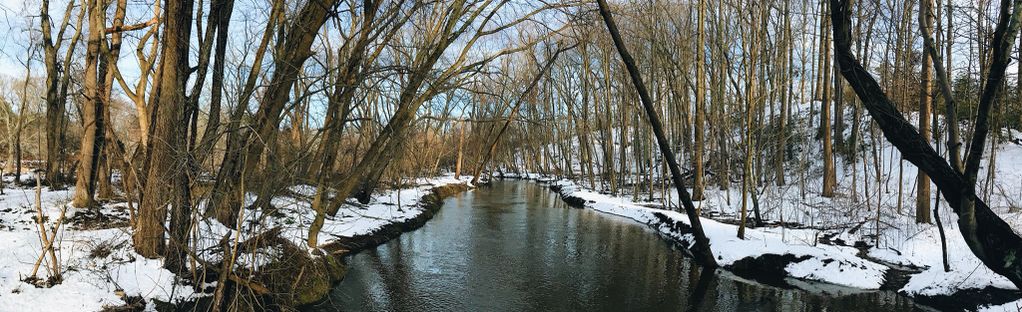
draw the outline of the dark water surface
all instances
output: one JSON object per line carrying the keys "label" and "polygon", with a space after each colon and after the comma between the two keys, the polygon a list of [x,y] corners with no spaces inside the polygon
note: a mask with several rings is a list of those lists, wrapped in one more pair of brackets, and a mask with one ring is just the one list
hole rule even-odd
{"label": "dark water surface", "polygon": [[438,214],[421,229],[407,233],[377,248],[364,251],[349,258],[350,269],[346,277],[333,291],[328,300],[314,307],[311,311],[902,311],[919,309],[908,299],[890,292],[858,292],[840,288],[828,290],[828,294],[767,286],[741,279],[720,271],[706,271],[695,265],[674,246],[643,225],[621,218],[593,211],[567,207],[555,194],[536,184],[525,182],[496,182],[491,186],[448,198]]}

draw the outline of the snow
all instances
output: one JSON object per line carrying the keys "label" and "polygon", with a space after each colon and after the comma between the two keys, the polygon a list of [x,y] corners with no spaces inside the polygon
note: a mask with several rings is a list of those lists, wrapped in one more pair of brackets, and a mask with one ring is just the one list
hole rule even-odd
{"label": "snow", "polygon": [[[838,188],[836,197],[821,197],[823,157],[808,104],[793,106],[789,143],[793,151],[785,166],[786,185],[778,186],[773,184],[774,164],[765,165],[757,177],[771,177],[754,188],[764,220],[797,225],[786,229],[775,225],[747,230],[745,241],[736,238],[737,226],[715,220],[735,222],[740,212],[743,195],[740,184],[733,182],[727,190],[708,185],[704,200],[695,203],[702,211],[702,223],[719,263],[728,265],[744,257],[768,254],[810,256],[807,260],[790,265],[784,270],[793,277],[874,290],[883,283],[887,263],[919,268],[898,291],[913,296],[952,295],[958,291],[991,287],[1010,290],[1018,290],[1010,281],[986,268],[967,247],[957,225],[957,217],[942,199],[937,199],[938,189],[931,185],[931,204],[940,202],[940,215],[946,234],[950,272],[944,272],[940,238],[935,224],[915,224],[916,182],[917,168],[901,158],[900,152],[884,139],[879,131],[873,132],[867,116],[861,130],[863,149],[852,158],[836,155]],[[620,129],[611,129],[606,143],[596,131],[589,137],[594,138],[588,156],[577,136],[566,138],[565,142],[548,144],[538,161],[523,152],[502,170],[506,176],[552,181],[565,186],[570,194],[588,200],[587,207],[603,212],[627,217],[642,223],[654,222],[653,212],[660,212],[674,220],[688,224],[685,214],[658,209],[664,207],[678,209],[680,201],[672,188],[661,188],[666,173],[656,152],[651,156],[635,152],[633,138],[620,139]],[[1022,132],[1004,129],[1001,134],[1004,140],[990,143],[994,146],[996,161],[992,171],[989,148],[982,159],[977,190],[986,203],[1018,232],[1022,232],[1022,146]],[[608,156],[620,188],[614,194],[610,182],[588,177],[589,168],[582,163],[582,159],[592,159],[592,171],[604,173]],[[740,134],[733,128],[729,142],[744,147]],[[680,163],[688,167],[687,153],[676,147]],[[865,253],[856,248],[835,245],[852,245],[857,242],[866,243]],[[743,151],[735,149],[729,157],[744,157]],[[731,179],[741,179],[741,170],[734,170]],[[907,119],[915,123],[919,118],[910,112]],[[622,174],[619,168],[644,174]],[[606,154],[602,144],[612,144],[610,152]],[[851,114],[846,114],[846,125],[852,125]],[[945,154],[943,142],[933,142]],[[657,182],[651,187],[645,182],[648,177]],[[847,127],[845,137],[851,135],[851,127]],[[710,176],[713,185],[718,176]],[[674,237],[689,242],[688,237]],[[620,155],[626,155],[624,166]]]}
{"label": "snow", "polygon": [[[162,261],[142,258],[128,248],[114,249],[111,254],[101,257],[93,257],[90,253],[100,244],[111,246],[130,244],[130,236],[119,228],[93,231],[63,231],[57,253],[63,272],[63,282],[50,288],[38,288],[21,280],[30,273],[41,246],[37,234],[33,231],[0,232],[0,241],[10,242],[5,249],[0,250],[0,290],[4,291],[0,298],[0,311],[28,311],[37,306],[44,306],[60,311],[95,311],[105,306],[118,305],[125,303],[113,292],[121,288],[126,295],[157,299],[165,301],[175,301],[189,297],[192,293],[191,288],[174,284],[174,275],[162,267]],[[46,277],[44,266],[40,270],[40,277]]]}
{"label": "snow", "polygon": [[[419,202],[422,197],[429,194],[432,188],[442,185],[455,184],[466,184],[471,178],[454,179],[453,175],[427,179],[414,179],[410,181],[417,186],[375,194],[370,204],[357,206],[345,205],[336,216],[326,218],[318,238],[320,242],[328,242],[338,236],[348,237],[369,234],[388,224],[402,222],[416,217],[424,211]],[[284,237],[301,246],[306,245],[307,230],[315,216],[309,199],[284,196],[280,196],[273,199],[272,204],[280,209],[288,210],[283,220],[273,217],[261,220],[263,224],[272,224],[281,225],[284,229]],[[292,189],[303,195],[311,197],[314,193],[315,188],[311,186],[300,186]],[[257,214],[252,218],[260,218]]]}
{"label": "snow", "polygon": [[[35,189],[8,187],[0,197],[0,242],[4,242],[4,248],[0,249],[0,311],[29,311],[44,307],[48,310],[65,312],[92,311],[126,304],[117,291],[123,291],[124,296],[140,296],[148,302],[147,310],[153,310],[152,299],[168,302],[179,302],[209,295],[194,292],[192,286],[182,285],[173,273],[163,268],[163,259],[147,259],[134,252],[129,228],[84,229],[72,224],[64,224],[57,235],[55,251],[63,273],[63,281],[51,287],[38,287],[22,280],[29,274],[42,248],[35,219]],[[415,186],[395,191],[385,191],[375,196],[367,206],[344,205],[337,217],[328,217],[319,238],[321,242],[329,242],[337,237],[367,234],[387,224],[413,218],[424,211],[418,201],[435,186],[468,182],[447,176],[437,178],[408,180]],[[306,246],[307,227],[314,217],[310,199],[316,188],[311,186],[297,186],[290,188],[294,196],[277,196],[271,203],[286,213],[280,214],[245,209],[245,229],[240,235],[242,240],[279,225],[283,237],[300,246]],[[219,260],[220,255],[208,247],[216,245],[224,235],[238,235],[236,231],[210,219],[200,223],[194,244],[205,260]],[[41,197],[49,231],[62,209],[68,209],[67,218],[79,211],[68,206],[74,188],[65,190],[44,190]],[[273,250],[258,250],[239,255],[238,266],[257,266],[273,257]],[[116,221],[125,221],[129,217],[124,202],[103,205],[100,212]],[[44,279],[48,276],[44,265],[37,276]],[[250,203],[256,199],[253,194],[246,199]]]}
{"label": "snow", "polygon": [[[787,230],[783,232],[776,228],[746,228],[745,239],[736,238],[737,226],[720,222],[707,218],[700,218],[701,222],[718,264],[726,266],[747,257],[756,257],[767,254],[782,255],[790,254],[798,257],[809,256],[809,260],[793,263],[786,268],[787,273],[793,277],[867,289],[878,289],[882,284],[887,267],[861,258],[857,257],[858,250],[851,247],[820,245],[813,246],[807,243],[815,233],[805,230]],[[626,217],[645,224],[659,224],[653,213],[659,213],[669,217],[672,221],[690,224],[686,215],[680,212],[644,207],[625,198],[614,197],[582,189],[572,182],[562,181],[560,184],[562,196],[572,196],[586,200],[586,206],[598,211]],[[662,223],[658,230],[679,240],[692,241],[689,235],[676,233]]]}
{"label": "snow", "polygon": [[984,312],[1015,312],[1022,311],[1022,300],[1017,300],[1019,301],[1014,301],[999,305],[995,305],[982,307],[977,311]]}
{"label": "snow", "polygon": [[941,260],[941,252],[937,228],[926,230],[905,242],[900,261],[927,268],[923,272],[913,275],[906,286],[901,290],[910,294],[929,295],[940,295],[951,294],[960,289],[980,289],[988,287],[1007,289],[1017,289],[1008,279],[993,272],[972,254],[958,230],[947,230],[947,237],[949,262],[953,270],[949,272],[944,272]]}
{"label": "snow", "polygon": [[[124,301],[114,291],[121,290],[128,296],[139,296],[173,302],[180,301],[193,295],[192,288],[176,284],[174,274],[162,267],[162,261],[146,259],[135,253],[131,247],[131,238],[126,228],[118,228],[95,230],[81,230],[70,224],[62,225],[55,241],[55,253],[62,270],[63,282],[48,288],[39,287],[21,280],[30,274],[38,256],[42,251],[42,245],[35,222],[36,210],[34,206],[35,191],[31,189],[7,188],[0,198],[0,223],[0,241],[5,242],[5,248],[0,249],[0,311],[31,311],[43,306],[56,311],[96,311],[108,306],[123,305]],[[68,205],[74,189],[41,192],[42,206],[47,217],[47,230],[51,230],[61,209],[69,209],[66,218],[70,218],[76,210]],[[113,216],[118,214],[117,204],[103,206],[102,213]],[[44,264],[39,270],[38,276],[45,279],[48,275]],[[106,254],[97,251],[101,250],[108,250]]]}

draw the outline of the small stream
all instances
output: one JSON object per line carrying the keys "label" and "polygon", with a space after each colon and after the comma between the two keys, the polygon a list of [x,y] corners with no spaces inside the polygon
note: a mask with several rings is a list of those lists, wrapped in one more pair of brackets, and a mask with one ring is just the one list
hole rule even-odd
{"label": "small stream", "polygon": [[633,221],[589,210],[567,207],[556,194],[535,183],[507,181],[449,198],[437,215],[422,228],[405,234],[385,244],[349,257],[349,273],[325,301],[308,309],[312,311],[899,311],[932,310],[890,291],[864,291],[832,286],[813,287],[814,291],[778,288],[746,280],[720,270],[704,270],[692,262],[672,243],[660,238],[654,231]]}

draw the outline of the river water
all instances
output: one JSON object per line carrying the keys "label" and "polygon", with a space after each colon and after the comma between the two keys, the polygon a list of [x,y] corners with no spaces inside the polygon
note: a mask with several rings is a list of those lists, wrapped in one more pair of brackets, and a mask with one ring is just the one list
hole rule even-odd
{"label": "river water", "polygon": [[313,311],[907,311],[927,309],[916,305],[909,299],[890,292],[864,292],[836,287],[823,287],[815,291],[773,287],[746,280],[722,271],[704,270],[683,255],[682,251],[644,225],[626,219],[589,210],[568,207],[554,193],[534,182],[495,182],[492,186],[457,195],[446,200],[442,209],[422,228],[405,234],[385,244],[349,257],[349,272],[326,301],[309,309]]}

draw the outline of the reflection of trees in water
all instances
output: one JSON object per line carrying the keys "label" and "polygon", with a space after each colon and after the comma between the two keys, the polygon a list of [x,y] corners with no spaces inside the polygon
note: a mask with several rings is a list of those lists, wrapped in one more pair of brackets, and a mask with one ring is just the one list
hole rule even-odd
{"label": "reflection of trees in water", "polygon": [[[744,280],[722,270],[705,269],[692,263],[674,243],[659,237],[653,230],[632,221],[591,210],[567,207],[557,195],[534,183],[498,182],[491,186],[458,196],[447,201],[444,208],[423,228],[351,258],[352,272],[332,298],[336,303],[323,310],[419,311],[450,310],[635,311],[812,311],[827,310],[846,311],[913,310],[910,300],[890,292],[869,292],[841,296],[795,289],[782,289]],[[839,292],[823,287],[831,294]]]}
{"label": "reflection of trees in water", "polygon": [[370,300],[374,306],[388,311],[395,311],[400,310],[401,306],[396,306],[404,302],[409,302],[409,298],[399,298],[401,297],[414,296],[411,288],[412,284],[408,266],[405,261],[406,260],[404,248],[411,246],[404,246],[403,242],[394,244],[385,244],[367,254],[372,271],[380,279],[376,286],[382,286],[383,292],[373,291],[368,294],[372,297],[362,299],[364,300]]}
{"label": "reflection of trees in water", "polygon": [[702,267],[700,270],[690,265],[689,274],[689,281],[697,281],[692,290],[688,301],[689,311],[701,311],[704,306],[703,304],[706,298],[710,286],[716,278],[716,270],[709,267]]}

